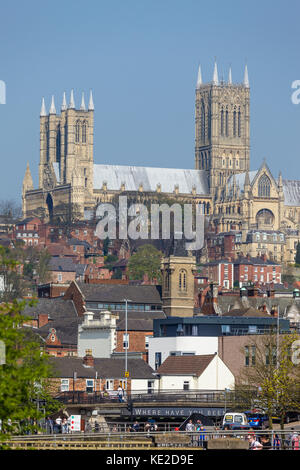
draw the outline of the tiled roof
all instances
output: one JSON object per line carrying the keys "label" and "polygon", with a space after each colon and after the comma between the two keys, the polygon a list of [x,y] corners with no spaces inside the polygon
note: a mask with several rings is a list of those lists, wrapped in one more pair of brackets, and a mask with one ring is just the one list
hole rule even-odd
{"label": "tiled roof", "polygon": [[84,296],[86,301],[91,302],[124,302],[124,299],[129,299],[133,302],[143,304],[148,303],[161,304],[161,299],[159,289],[154,285],[142,285],[136,286],[117,284],[118,285],[104,284],[88,284],[80,282],[77,282],[78,287]]}
{"label": "tiled roof", "polygon": [[[84,366],[82,358],[74,357],[65,357],[59,358],[55,357],[51,357],[49,362],[53,365],[58,377],[64,378],[73,377],[73,373],[76,372],[78,378],[95,378],[97,372],[99,377],[115,379],[124,378],[124,359],[96,358],[94,360],[94,367],[88,367]],[[153,370],[143,359],[128,359],[128,364],[127,368],[129,372],[129,377],[132,379],[154,379]]]}
{"label": "tiled roof", "polygon": [[158,374],[167,375],[195,375],[199,377],[204,371],[216,355],[195,355],[193,356],[169,356],[162,364],[157,371]]}

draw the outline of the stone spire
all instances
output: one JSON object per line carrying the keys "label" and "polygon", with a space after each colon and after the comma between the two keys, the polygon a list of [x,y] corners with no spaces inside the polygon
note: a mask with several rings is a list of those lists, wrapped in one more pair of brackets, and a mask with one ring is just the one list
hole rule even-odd
{"label": "stone spire", "polygon": [[89,111],[94,111],[94,104],[93,99],[92,90],[90,90],[90,94],[88,108]]}
{"label": "stone spire", "polygon": [[72,88],[71,93],[70,100],[69,109],[75,109],[75,105],[74,94],[74,92]]}
{"label": "stone spire", "polygon": [[52,95],[51,104],[49,112],[49,114],[56,114],[56,110],[54,100],[54,95]]}
{"label": "stone spire", "polygon": [[218,85],[219,83],[218,76],[218,72],[216,60],[215,61],[214,66],[213,79],[212,83],[215,85]]}
{"label": "stone spire", "polygon": [[65,111],[67,109],[66,94],[64,91],[63,95],[63,99],[61,107],[61,111]]}
{"label": "stone spire", "polygon": [[250,182],[249,171],[247,170],[245,175],[244,186],[244,193],[247,197],[248,196],[250,189]]}
{"label": "stone spire", "polygon": [[23,181],[23,191],[25,192],[29,190],[33,190],[34,189],[33,184],[32,176],[30,170],[29,164],[27,161],[27,165],[25,175]]}
{"label": "stone spire", "polygon": [[228,84],[231,85],[232,83],[232,72],[231,67],[230,65],[228,79]]}
{"label": "stone spire", "polygon": [[80,110],[86,110],[85,102],[84,97],[84,92],[82,92],[82,98],[81,103]]}
{"label": "stone spire", "polygon": [[201,70],[201,66],[199,65],[198,71],[197,82],[196,89],[199,89],[202,84],[202,77]]}
{"label": "stone spire", "polygon": [[249,81],[248,72],[247,63],[245,66],[244,74],[244,78],[243,85],[247,88],[249,88]]}
{"label": "stone spire", "polygon": [[46,110],[44,96],[42,99],[42,103],[41,107],[40,116],[45,116],[47,115]]}

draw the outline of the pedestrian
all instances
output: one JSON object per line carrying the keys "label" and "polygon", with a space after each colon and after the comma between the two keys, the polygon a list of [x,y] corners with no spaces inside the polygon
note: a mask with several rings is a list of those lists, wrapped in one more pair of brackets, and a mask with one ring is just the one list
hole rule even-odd
{"label": "pedestrian", "polygon": [[199,433],[198,438],[198,446],[202,447],[203,449],[205,446],[206,437],[205,433],[206,431],[202,424],[201,426],[196,427],[196,431],[200,432]]}
{"label": "pedestrian", "polygon": [[274,450],[279,450],[281,446],[281,442],[279,437],[278,434],[275,434],[275,436],[273,440],[273,446]]}
{"label": "pedestrian", "polygon": [[46,430],[47,434],[53,434],[54,424],[52,419],[48,416],[46,420]]}
{"label": "pedestrian", "polygon": [[68,433],[68,423],[66,418],[63,418],[61,426],[62,433],[64,434]]}
{"label": "pedestrian", "polygon": [[97,420],[95,422],[94,429],[96,433],[99,432],[99,424]]}
{"label": "pedestrian", "polygon": [[185,430],[189,432],[193,432],[195,429],[195,427],[191,419],[190,419],[187,424]]}
{"label": "pedestrian", "polygon": [[298,433],[294,431],[291,437],[291,441],[292,449],[295,450],[299,450],[299,437]]}
{"label": "pedestrian", "polygon": [[272,448],[271,442],[269,437],[265,435],[264,434],[261,438],[261,443],[263,447],[263,450],[271,450]]}
{"label": "pedestrian", "polygon": [[262,450],[263,446],[255,437],[256,436],[251,435],[250,437],[249,435],[249,446],[250,450]]}
{"label": "pedestrian", "polygon": [[133,425],[132,427],[133,431],[138,432],[140,428],[139,423],[136,421]]}
{"label": "pedestrian", "polygon": [[120,403],[123,402],[123,398],[124,394],[123,389],[121,385],[122,384],[120,384],[117,390],[118,398],[118,399]]}

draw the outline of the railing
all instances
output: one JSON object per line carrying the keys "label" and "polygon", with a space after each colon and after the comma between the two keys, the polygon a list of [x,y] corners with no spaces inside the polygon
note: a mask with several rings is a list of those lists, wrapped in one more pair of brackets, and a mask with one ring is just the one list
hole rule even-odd
{"label": "railing", "polygon": [[244,442],[244,448],[250,448],[251,444],[251,440],[254,436],[256,441],[263,445],[265,449],[272,450],[296,450],[297,445],[293,439],[291,431],[276,431],[272,430],[258,431],[246,431],[242,430],[232,431],[227,431],[215,428],[211,430],[192,431],[194,432],[180,431],[162,432],[158,431],[138,432],[118,432],[80,433],[56,435],[18,436],[11,437],[1,443],[12,448],[43,448],[56,449],[63,448],[70,449],[77,448],[87,449],[116,447],[114,448],[130,448],[163,447],[173,448],[182,447],[192,448],[196,450],[204,450],[210,447],[210,441],[217,441],[219,445],[229,442],[231,443],[242,441]]}
{"label": "railing", "polygon": [[142,402],[146,403],[184,401],[196,402],[208,404],[213,403],[223,405],[225,400],[228,402],[237,398],[233,391],[228,392],[221,391],[185,390],[179,389],[181,390],[171,390],[157,391],[151,390],[151,392],[142,390],[134,391],[124,395],[121,401],[116,393],[106,395],[102,392],[95,392],[91,393],[80,391],[61,392],[54,398],[65,404],[96,404],[115,403],[115,404],[127,402],[127,403]]}

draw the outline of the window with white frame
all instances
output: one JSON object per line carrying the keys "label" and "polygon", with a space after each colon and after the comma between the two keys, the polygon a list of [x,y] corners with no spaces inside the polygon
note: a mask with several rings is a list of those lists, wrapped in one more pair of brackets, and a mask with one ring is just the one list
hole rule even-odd
{"label": "window with white frame", "polygon": [[91,393],[94,391],[94,379],[86,379],[86,392]]}
{"label": "window with white frame", "polygon": [[190,388],[190,382],[188,381],[184,381],[183,384],[183,390],[189,390]]}
{"label": "window with white frame", "polygon": [[123,349],[128,349],[129,347],[129,334],[127,333],[128,334],[123,334]]}
{"label": "window with white frame", "polygon": [[114,388],[114,380],[112,379],[107,379],[105,385],[106,390],[113,390]]}
{"label": "window with white frame", "polygon": [[145,336],[145,349],[149,349],[149,336]]}
{"label": "window with white frame", "polygon": [[69,390],[69,379],[61,379],[61,388],[60,386],[61,392],[68,392]]}

